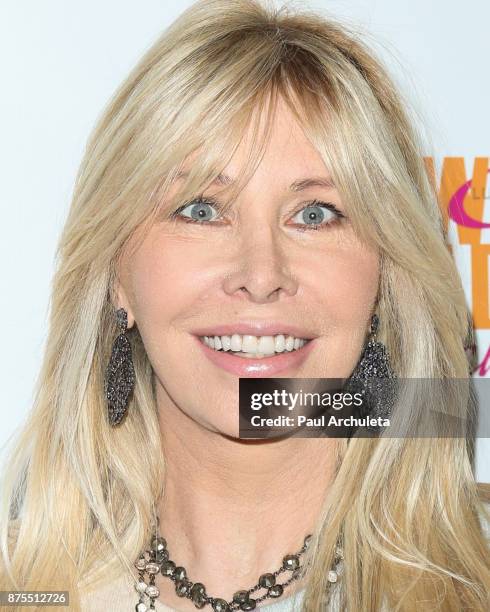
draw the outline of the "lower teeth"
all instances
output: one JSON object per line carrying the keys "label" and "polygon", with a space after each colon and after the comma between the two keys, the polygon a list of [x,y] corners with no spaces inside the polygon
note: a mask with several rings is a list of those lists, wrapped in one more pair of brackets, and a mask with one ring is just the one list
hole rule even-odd
{"label": "lower teeth", "polygon": [[240,357],[249,358],[260,358],[273,356],[277,353],[267,354],[258,353],[238,352],[230,351],[232,354]]}
{"label": "lower teeth", "polygon": [[[269,357],[285,353],[293,352],[303,347],[301,346],[296,349],[280,351],[281,352],[265,353],[253,353],[249,352],[235,351],[231,350],[225,351],[222,348],[218,349],[212,349],[218,352],[227,352],[230,354],[245,358],[262,358]],[[208,345],[207,344],[208,348],[213,348]]]}

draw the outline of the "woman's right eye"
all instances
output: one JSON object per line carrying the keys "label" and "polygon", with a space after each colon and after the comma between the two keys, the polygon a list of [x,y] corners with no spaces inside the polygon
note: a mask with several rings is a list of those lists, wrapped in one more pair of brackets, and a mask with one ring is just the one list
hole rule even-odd
{"label": "woman's right eye", "polygon": [[218,215],[216,208],[216,205],[213,201],[199,198],[183,206],[176,210],[172,215],[172,217],[183,217],[186,221],[199,223],[213,221]]}

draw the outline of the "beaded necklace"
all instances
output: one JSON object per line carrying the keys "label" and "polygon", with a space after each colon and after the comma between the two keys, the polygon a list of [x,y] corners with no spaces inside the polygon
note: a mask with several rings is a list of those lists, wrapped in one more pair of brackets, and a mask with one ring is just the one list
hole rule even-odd
{"label": "beaded necklace", "polygon": [[[141,553],[135,564],[139,574],[139,580],[134,586],[139,595],[139,600],[135,608],[136,612],[147,612],[155,610],[155,601],[161,593],[155,583],[155,576],[160,573],[174,582],[177,596],[190,599],[198,610],[209,604],[215,612],[230,612],[236,610],[241,610],[245,611],[254,610],[259,602],[269,598],[277,598],[281,596],[287,586],[304,575],[304,566],[300,564],[301,557],[308,547],[312,538],[311,534],[307,535],[300,550],[294,554],[287,554],[283,558],[281,567],[273,572],[262,574],[255,585],[249,589],[235,592],[231,601],[220,598],[209,596],[203,583],[199,582],[192,582],[188,577],[186,569],[182,565],[178,565],[170,558],[166,540],[159,533],[151,539],[150,547]],[[336,583],[339,575],[339,565],[344,556],[341,547],[337,546],[335,551],[333,567],[328,574],[328,583]],[[281,583],[275,579],[285,572],[290,572],[289,577]],[[256,597],[250,596],[261,589],[265,589],[265,593]]]}

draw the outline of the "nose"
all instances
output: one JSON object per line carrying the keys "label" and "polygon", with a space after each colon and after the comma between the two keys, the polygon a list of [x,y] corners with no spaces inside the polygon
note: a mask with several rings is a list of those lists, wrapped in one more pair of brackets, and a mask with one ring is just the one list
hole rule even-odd
{"label": "nose", "polygon": [[232,271],[226,277],[223,283],[224,292],[231,296],[239,293],[246,296],[252,303],[269,303],[277,301],[282,297],[295,295],[299,285],[291,273],[290,262],[287,253],[287,245],[281,244],[279,239],[271,227],[262,225],[260,229],[248,230],[247,235],[242,237],[237,244],[237,249],[231,261]]}

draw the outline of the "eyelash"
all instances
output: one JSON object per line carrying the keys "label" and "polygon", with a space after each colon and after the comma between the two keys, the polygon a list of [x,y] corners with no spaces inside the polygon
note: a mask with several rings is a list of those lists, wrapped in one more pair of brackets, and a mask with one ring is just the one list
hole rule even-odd
{"label": "eyelash", "polygon": [[[346,216],[332,203],[314,199],[295,211],[292,215],[293,217],[298,213],[305,208],[315,206],[326,208],[335,214],[337,217],[321,224],[308,224],[296,225],[300,231],[308,231],[312,230],[317,231],[320,229],[327,229],[341,222]],[[207,224],[212,225],[216,221],[203,221],[186,217],[180,216],[180,213],[187,207],[197,204],[208,204],[219,210],[221,209],[220,204],[212,197],[205,197],[199,196],[194,199],[181,206],[171,214],[171,218],[179,219],[187,223],[202,224]]]}

